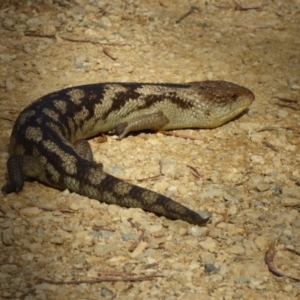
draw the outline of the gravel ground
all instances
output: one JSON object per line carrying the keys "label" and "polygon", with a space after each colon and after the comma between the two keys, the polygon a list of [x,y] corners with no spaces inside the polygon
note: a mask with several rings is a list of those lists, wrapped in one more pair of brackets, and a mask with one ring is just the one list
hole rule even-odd
{"label": "gravel ground", "polygon": [[[239,1],[240,7],[233,1],[159,1],[116,1],[76,0],[12,1],[2,0],[0,4],[0,106],[1,138],[0,153],[1,187],[5,182],[7,150],[13,122],[24,107],[39,97],[55,90],[80,84],[115,81],[158,82],[184,82],[210,79],[231,81],[251,89],[257,97],[247,113],[222,127],[211,130],[177,130],[179,134],[190,135],[192,139],[147,132],[131,135],[121,141],[109,137],[106,143],[90,140],[96,160],[103,163],[106,171],[120,178],[164,194],[197,211],[207,211],[212,215],[211,222],[205,227],[194,226],[181,221],[174,221],[137,209],[128,209],[106,204],[65,191],[59,191],[35,182],[26,182],[23,192],[1,196],[0,209],[0,294],[2,299],[270,299],[300,299],[300,281],[284,276],[279,277],[270,272],[265,262],[265,253],[275,245],[275,266],[286,275],[300,278],[300,256],[290,250],[300,251],[300,150],[299,127],[300,55],[300,1]],[[191,4],[194,8],[187,17],[181,17],[191,9]]]}

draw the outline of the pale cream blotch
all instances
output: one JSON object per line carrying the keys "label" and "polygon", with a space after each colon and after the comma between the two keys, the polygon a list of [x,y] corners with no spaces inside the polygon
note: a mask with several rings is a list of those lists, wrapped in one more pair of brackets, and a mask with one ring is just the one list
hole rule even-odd
{"label": "pale cream blotch", "polygon": [[32,141],[37,142],[41,141],[43,138],[43,134],[41,128],[37,127],[33,127],[29,126],[31,127],[27,127],[25,134],[25,138]]}
{"label": "pale cream blotch", "polygon": [[71,174],[75,174],[77,173],[77,169],[76,165],[77,159],[73,156],[66,153],[65,154],[63,158],[63,162],[62,164],[65,169],[67,173]]}
{"label": "pale cream blotch", "polygon": [[51,180],[56,183],[58,183],[60,178],[60,176],[59,172],[57,172],[54,166],[49,163],[48,162],[45,166],[45,168],[51,175]]}
{"label": "pale cream blotch", "polygon": [[18,127],[19,127],[24,124],[27,120],[29,118],[35,115],[35,111],[31,110],[27,110],[29,111],[25,111],[21,113],[18,121]]}
{"label": "pale cream blotch", "polygon": [[[89,120],[92,124],[97,123],[93,129],[92,135],[99,133],[99,131],[103,132],[108,131],[115,127],[121,120],[118,115],[121,114],[126,114],[127,105],[122,108],[122,110],[116,110],[110,113],[108,117],[104,120],[98,118],[104,114],[112,107],[114,99],[117,94],[121,92],[126,92],[127,88],[121,85],[117,84],[109,84],[104,86],[104,94],[101,103],[98,102],[94,104],[94,117]],[[129,102],[129,98],[127,101]]]}
{"label": "pale cream blotch", "polygon": [[57,133],[61,135],[62,135],[62,132],[60,127],[55,124],[51,122],[49,122],[48,124],[47,122],[47,127],[48,125],[50,129],[51,128]]}
{"label": "pale cream blotch", "polygon": [[[92,120],[88,119],[89,111],[85,108],[87,107],[83,106],[80,112],[76,113],[73,120],[74,120],[75,124],[78,124],[78,128],[76,134],[75,132],[76,138],[74,136],[74,139],[82,138],[86,137],[86,133],[90,133],[90,126],[95,122],[91,122],[91,121]],[[79,122],[82,121],[84,122]]]}
{"label": "pale cream blotch", "polygon": [[37,179],[43,182],[48,182],[46,177],[45,175],[44,166],[45,166],[47,162],[47,158],[44,156],[39,155],[39,153],[35,147],[33,150],[33,154],[30,159],[27,159],[27,163],[31,161],[32,164],[31,164],[29,168],[25,168],[27,169],[22,171],[28,176],[28,177]]}
{"label": "pale cream blotch", "polygon": [[90,196],[88,197],[94,198],[98,197],[100,193],[99,192],[97,188],[97,187],[92,186],[88,185],[84,185],[82,189],[82,193],[85,195]]}
{"label": "pale cream blotch", "polygon": [[69,95],[71,100],[74,104],[79,105],[84,97],[85,95],[84,91],[80,89],[75,89],[77,88],[70,90],[67,94]]}
{"label": "pale cream blotch", "polygon": [[57,122],[59,121],[59,115],[55,112],[52,110],[48,108],[44,108],[42,111],[43,113],[51,118]]}
{"label": "pale cream blotch", "polygon": [[51,152],[52,152],[59,156],[62,162],[62,165],[66,172],[70,174],[75,174],[77,171],[76,163],[77,161],[76,157],[65,152],[56,144],[53,142],[49,140],[45,140],[47,141],[43,141],[43,144],[48,151]]}
{"label": "pale cream blotch", "polygon": [[111,204],[115,204],[119,202],[118,201],[114,195],[110,192],[104,190],[101,194],[101,199],[99,200],[104,199],[106,200],[103,200],[107,203]]}
{"label": "pale cream blotch", "polygon": [[82,121],[86,120],[89,113],[89,111],[85,108],[87,107],[83,106],[81,111],[76,113],[74,117],[75,122],[78,124],[80,122],[78,121]]}
{"label": "pale cream blotch", "polygon": [[97,98],[97,94],[93,94],[95,93],[91,94],[90,93],[89,100],[91,101],[95,100]]}
{"label": "pale cream blotch", "polygon": [[78,192],[80,188],[80,184],[79,180],[78,180],[75,178],[67,176],[65,176],[63,180],[64,180],[64,185],[69,189],[70,189],[75,192]]}
{"label": "pale cream blotch", "polygon": [[90,168],[89,170],[88,177],[89,183],[93,185],[97,185],[100,184],[103,179],[105,179],[106,175],[103,171],[101,167],[100,166],[97,168]]}
{"label": "pale cream blotch", "polygon": [[[75,123],[72,118],[69,118],[68,116],[68,126],[73,135],[75,135]],[[71,142],[74,142],[75,138],[74,136],[71,137]]]}
{"label": "pale cream blotch", "polygon": [[42,117],[38,117],[37,119],[36,117],[36,121],[38,124],[42,124],[43,122],[43,118]]}
{"label": "pale cream blotch", "polygon": [[44,156],[40,155],[38,158],[41,165],[44,166],[47,164],[48,159]]}
{"label": "pale cream blotch", "polygon": [[35,147],[37,146],[34,146],[32,152],[33,156],[39,156],[40,154],[39,150]]}
{"label": "pale cream blotch", "polygon": [[110,85],[105,85],[104,90],[104,94],[101,106],[102,106],[101,110],[103,112],[109,109],[111,106],[113,102],[115,95],[121,92],[125,92],[128,90],[124,86],[116,84],[108,84]]}
{"label": "pale cream blotch", "polygon": [[155,202],[157,199],[158,195],[155,193],[149,190],[145,190],[143,193],[143,199],[147,201],[148,205],[155,203]]}
{"label": "pale cream blotch", "polygon": [[114,191],[121,195],[124,195],[129,193],[132,188],[132,186],[125,182],[119,181],[118,182],[114,187]]}
{"label": "pale cream blotch", "polygon": [[64,114],[67,112],[67,106],[66,101],[59,100],[55,100],[53,101],[55,108],[56,106],[56,109],[60,111],[63,115]]}

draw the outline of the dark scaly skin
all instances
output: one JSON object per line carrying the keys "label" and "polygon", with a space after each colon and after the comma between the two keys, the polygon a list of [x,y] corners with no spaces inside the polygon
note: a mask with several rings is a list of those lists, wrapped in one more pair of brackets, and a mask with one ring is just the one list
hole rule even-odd
{"label": "dark scaly skin", "polygon": [[207,222],[209,218],[203,218],[195,212],[169,198],[155,192],[127,183],[104,172],[102,164],[98,164],[93,161],[90,146],[84,139],[103,132],[116,132],[121,140],[130,131],[147,129],[158,130],[164,130],[182,128],[213,128],[221,125],[236,117],[250,105],[254,99],[254,95],[250,90],[232,83],[221,81],[204,81],[181,84],[116,83],[93,84],[64,89],[44,96],[31,104],[21,112],[15,123],[10,142],[10,156],[7,163],[8,175],[9,179],[2,189],[3,194],[22,191],[25,179],[34,179],[59,189],[68,189],[82,195],[102,201],[127,207],[138,207],[174,219],[182,219],[192,224],[203,225]]}

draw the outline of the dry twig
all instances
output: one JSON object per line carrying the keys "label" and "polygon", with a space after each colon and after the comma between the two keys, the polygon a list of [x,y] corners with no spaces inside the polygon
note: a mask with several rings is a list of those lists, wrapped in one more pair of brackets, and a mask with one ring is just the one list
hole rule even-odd
{"label": "dry twig", "polygon": [[75,210],[64,208],[47,207],[43,206],[29,205],[29,207],[36,207],[42,210],[47,211],[59,211],[63,213],[75,213]]}
{"label": "dry twig", "polygon": [[297,102],[300,100],[295,99],[291,99],[290,96],[282,93],[279,93],[274,96],[275,97],[284,102]]}
{"label": "dry twig", "polygon": [[141,241],[144,239],[144,234],[142,233],[137,240],[132,243],[129,247],[128,250],[129,252],[133,252]]}
{"label": "dry twig", "polygon": [[276,243],[274,240],[269,246],[269,248],[266,254],[266,259],[265,257],[266,264],[267,264],[270,271],[277,276],[289,278],[298,281],[300,281],[300,278],[284,274],[284,273],[279,270],[276,266],[274,262],[275,252],[275,247]]}
{"label": "dry twig", "polygon": [[251,4],[247,5],[241,4],[236,1],[232,1],[235,3],[235,10],[241,10],[239,11],[254,9],[258,10],[262,10],[262,6],[256,5],[249,5]]}
{"label": "dry twig", "polygon": [[267,126],[257,130],[257,132],[266,131],[277,131],[281,129],[283,129],[292,130],[299,127],[298,125],[288,124],[286,125],[277,125],[276,127],[274,126]]}
{"label": "dry twig", "polygon": [[113,55],[111,51],[108,49],[110,48],[104,47],[103,50],[104,53],[109,57],[114,60],[118,59],[117,58],[117,57]]}
{"label": "dry twig", "polygon": [[138,231],[140,228],[140,223],[133,221],[133,219],[132,218],[128,218],[127,220],[131,225],[132,227],[137,229]]}
{"label": "dry twig", "polygon": [[[161,172],[160,174],[155,175],[139,179],[140,178],[134,179],[137,181],[141,181],[153,179],[157,178],[161,176],[162,176]],[[131,181],[130,179],[129,181]]]}
{"label": "dry twig", "polygon": [[196,10],[201,11],[201,9],[197,6],[191,6],[190,10],[177,19],[177,20],[174,22],[178,24],[179,23],[188,16],[194,11]]}
{"label": "dry twig", "polygon": [[197,178],[202,178],[203,177],[200,173],[197,168],[191,165],[187,165],[187,167],[191,168],[194,172],[192,172],[192,175]]}
{"label": "dry twig", "polygon": [[158,131],[161,133],[165,135],[169,135],[182,138],[193,140],[200,140],[200,137],[197,137],[183,134],[179,133],[177,133],[174,131]]}
{"label": "dry twig", "polygon": [[33,37],[48,38],[52,38],[57,39],[55,38],[60,38],[64,40],[72,42],[89,43],[103,45],[120,46],[124,46],[129,44],[125,43],[113,43],[101,41],[98,37],[88,36],[79,36],[67,34],[48,34],[28,32],[24,32],[25,37],[26,36]]}
{"label": "dry twig", "polygon": [[0,119],[14,123],[16,121],[9,118],[4,117],[0,117]]}
{"label": "dry twig", "polygon": [[[290,108],[297,111],[300,110],[300,105],[297,103],[281,103],[280,102],[276,103],[276,104],[281,107],[285,107]],[[285,102],[288,102],[286,99]]]}
{"label": "dry twig", "polygon": [[125,276],[123,275],[130,276],[135,276],[137,275],[131,272],[122,271],[106,270],[101,270],[97,272],[99,273],[97,274],[102,275],[106,275],[121,276]]}
{"label": "dry twig", "polygon": [[95,231],[100,231],[100,230],[112,232],[115,232],[115,230],[107,227],[93,225],[92,229]]}
{"label": "dry twig", "polygon": [[66,285],[72,284],[73,286],[73,284],[77,285],[85,283],[86,284],[95,284],[105,282],[116,282],[120,281],[127,282],[135,282],[153,280],[158,277],[164,277],[161,275],[154,275],[152,276],[140,276],[134,277],[136,276],[122,277],[117,278],[115,277],[109,277],[101,278],[93,280],[73,280],[67,281],[51,280],[44,278],[38,278],[39,282],[43,282],[51,284],[59,285],[68,284]]}
{"label": "dry twig", "polygon": [[286,248],[287,250],[295,254],[300,256],[300,251],[298,251],[294,249],[287,247]]}
{"label": "dry twig", "polygon": [[264,145],[269,148],[270,148],[276,152],[279,152],[279,149],[277,147],[270,143],[266,141],[261,142],[264,144],[262,145]]}
{"label": "dry twig", "polygon": [[248,29],[261,29],[268,28],[268,26],[264,25],[247,24],[246,24],[235,24],[236,27],[240,27]]}
{"label": "dry twig", "polygon": [[103,143],[107,142],[107,136],[106,135],[102,133],[101,135],[95,138],[94,139],[95,142],[98,143]]}
{"label": "dry twig", "polygon": [[118,178],[124,181],[128,181],[130,182],[135,181],[139,181],[139,182],[147,180],[155,179],[162,176],[162,175],[160,172],[159,174],[147,177],[140,178],[136,178],[132,179],[131,178],[119,177]]}

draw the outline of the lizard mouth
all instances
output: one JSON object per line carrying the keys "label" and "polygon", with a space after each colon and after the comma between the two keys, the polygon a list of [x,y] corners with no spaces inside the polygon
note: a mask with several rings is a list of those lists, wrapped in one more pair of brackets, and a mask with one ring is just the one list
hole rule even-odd
{"label": "lizard mouth", "polygon": [[220,119],[220,125],[221,125],[227,122],[236,120],[238,118],[247,112],[249,109],[248,105],[247,105],[240,107],[232,111]]}

